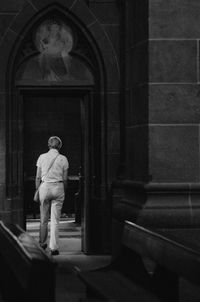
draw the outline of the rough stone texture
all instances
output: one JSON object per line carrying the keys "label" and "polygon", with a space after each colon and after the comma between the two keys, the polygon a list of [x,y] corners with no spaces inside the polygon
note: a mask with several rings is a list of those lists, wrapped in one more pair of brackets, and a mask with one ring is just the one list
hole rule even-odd
{"label": "rough stone texture", "polygon": [[[171,209],[167,208],[151,209],[146,208],[141,211],[137,221],[138,224],[149,227],[153,228],[157,228],[158,226],[162,228],[184,228],[191,227],[191,220],[189,207],[184,209],[182,208],[175,208]],[[161,197],[160,202],[162,205],[162,197],[164,196],[159,196]],[[198,225],[196,226],[199,226],[199,222]]]}
{"label": "rough stone texture", "polygon": [[[200,293],[199,285],[191,282],[185,278],[180,278],[179,285],[179,297],[180,301],[198,301]],[[191,237],[193,233],[194,233],[192,229],[191,231]],[[199,236],[199,231],[198,234],[197,239]],[[195,231],[197,231],[196,229]]]}
{"label": "rough stone texture", "polygon": [[177,191],[176,194],[167,191],[163,192],[159,190],[148,195],[147,200],[143,208],[138,217],[137,222],[149,226],[154,226],[159,225],[159,227],[169,227],[186,226],[190,226],[192,221],[191,213],[190,208],[189,194],[187,192],[183,192]]}
{"label": "rough stone texture", "polygon": [[132,126],[133,122],[132,123],[133,119],[133,112],[132,95],[131,97],[132,93],[132,90],[129,88],[128,88],[125,90],[124,97],[125,100],[123,106],[125,106],[125,117],[126,117],[124,122],[125,126],[124,124],[125,130],[127,126],[128,127]]}
{"label": "rough stone texture", "polygon": [[11,54],[11,50],[15,41],[16,37],[16,34],[10,30],[8,30],[6,35],[2,41],[1,40],[0,49],[0,55],[1,53],[0,60],[0,67],[1,65],[0,74],[0,92],[5,92],[5,85],[8,84],[8,79],[7,82],[6,82],[6,78],[5,77],[8,70],[8,60]]}
{"label": "rough stone texture", "polygon": [[44,9],[44,8],[49,6],[50,5],[54,5],[56,1],[56,4],[61,5],[61,6],[70,8],[73,4],[74,2],[75,4],[76,0],[56,0],[58,1],[50,0],[29,0],[29,3],[31,3],[33,7],[37,9],[39,11],[40,9]]}
{"label": "rough stone texture", "polygon": [[109,123],[107,131],[107,147],[108,153],[119,153],[119,135],[119,122],[112,122],[114,123]]}
{"label": "rough stone texture", "polygon": [[12,212],[10,211],[0,211],[0,220],[3,220],[5,222],[12,222],[13,224],[12,217]]}
{"label": "rough stone texture", "polygon": [[190,195],[191,209],[190,207],[191,215],[192,219],[191,217],[192,224],[197,225],[200,223],[200,218],[199,220],[200,214],[200,202],[199,193],[193,193]]}
{"label": "rough stone texture", "polygon": [[110,122],[114,122],[119,121],[119,97],[120,97],[118,92],[114,92],[112,93],[108,93],[107,106],[107,111],[108,119]]}
{"label": "rough stone texture", "polygon": [[11,215],[12,219],[12,223],[15,223],[21,225],[19,226],[24,226],[24,217],[23,210],[21,209],[13,211],[12,212],[12,217]]}
{"label": "rough stone texture", "polygon": [[[199,87],[200,74],[199,63],[200,59],[199,54],[200,23],[199,16],[200,5],[198,0],[171,0],[167,1],[161,0],[139,1],[126,0],[126,30],[125,53],[126,71],[125,95],[126,163],[126,178],[134,182],[167,183],[172,186],[177,186],[177,191],[168,192],[156,189],[147,196],[145,201],[135,196],[136,189],[133,184],[131,194],[127,193],[129,189],[124,186],[125,203],[121,199],[123,219],[129,217],[134,220],[140,204],[143,209],[140,222],[155,226],[163,225],[172,227],[177,226],[199,226],[199,202],[194,206],[194,198],[192,185],[183,194],[179,191],[177,183],[194,183],[199,184],[200,180],[199,150],[199,122],[200,118]],[[200,195],[197,192],[196,197],[197,202]]]}
{"label": "rough stone texture", "polygon": [[70,10],[71,11],[82,21],[83,21],[85,25],[88,25],[94,23],[96,19],[94,15],[92,13],[88,8],[88,7],[85,3],[85,2],[81,0],[76,0],[78,1],[73,1],[75,2],[71,5]]}
{"label": "rough stone texture", "polygon": [[26,3],[23,8],[19,13],[15,19],[12,23],[10,27],[12,31],[17,32],[15,33],[19,33],[23,30],[21,29],[25,30],[30,20],[37,11],[36,10],[30,3]]}
{"label": "rough stone texture", "polygon": [[6,119],[6,108],[5,95],[4,93],[0,93],[0,122],[5,121]]}
{"label": "rough stone texture", "polygon": [[[0,183],[5,183],[6,179],[6,156],[5,152],[0,152],[0,168],[1,166],[0,173]],[[5,137],[3,140],[5,141]],[[4,146],[5,148],[5,145]]]}
{"label": "rough stone texture", "polygon": [[126,89],[124,99],[125,97],[125,131],[126,145],[125,149],[126,157],[126,178],[131,179],[138,181],[146,180],[148,177],[148,151],[148,140],[147,142],[148,133],[146,125],[148,121],[147,119],[148,115],[148,88],[146,84],[148,83],[148,43],[147,39],[148,35],[148,1],[138,1],[126,0],[126,37],[125,46],[126,50],[125,57],[126,67],[124,76],[126,80],[125,85]]}
{"label": "rough stone texture", "polygon": [[200,104],[199,100],[200,94],[200,86],[196,84],[192,85],[188,84],[182,85],[150,85],[149,90],[149,123],[164,123],[177,124],[186,123],[199,124],[200,118]]}
{"label": "rough stone texture", "polygon": [[148,32],[148,5],[149,0],[145,0],[141,1],[137,0],[136,1],[132,1],[130,8],[128,12],[129,18],[129,22],[128,26],[130,26],[131,35],[130,40],[131,38],[131,46],[132,46],[141,42],[142,41],[146,41],[148,38],[149,33]]}
{"label": "rough stone texture", "polygon": [[139,85],[135,85],[132,90],[131,93],[131,97],[130,106],[127,106],[127,114],[131,115],[130,116],[130,124],[133,125],[144,125],[148,123],[148,86],[147,84],[141,85],[143,84]]}
{"label": "rough stone texture", "polygon": [[0,12],[17,12],[22,9],[23,6],[26,1],[27,0],[1,0],[0,7]]}
{"label": "rough stone texture", "polygon": [[107,158],[108,160],[107,168],[108,182],[111,184],[113,180],[114,179],[115,179],[118,172],[119,162],[119,154],[115,153],[117,154],[108,154]]}
{"label": "rough stone texture", "polygon": [[116,0],[102,0],[104,1],[100,0],[86,0],[90,3],[94,3],[92,2],[99,3],[105,2],[110,3],[116,3]]}
{"label": "rough stone texture", "polygon": [[100,47],[103,58],[104,63],[105,65],[107,81],[107,89],[113,91],[115,91],[119,89],[120,81],[120,75],[119,62],[115,52],[113,48],[113,46],[110,40],[106,39],[108,38],[104,36],[104,37],[98,40],[98,43]]}
{"label": "rough stone texture", "polygon": [[104,36],[105,33],[103,27],[98,21],[94,22],[93,22],[87,26],[90,32],[90,33],[96,41],[97,41],[101,40]]}
{"label": "rough stone texture", "polygon": [[119,20],[117,19],[119,18],[118,14],[118,10],[115,3],[113,2],[104,1],[100,2],[93,2],[90,4],[90,8],[94,15],[96,16],[100,23],[105,24],[118,24]]}
{"label": "rough stone texture", "polygon": [[6,133],[6,129],[5,120],[3,120],[1,121],[0,119],[0,154],[5,152],[6,150],[6,137],[5,139]]}
{"label": "rough stone texture", "polygon": [[148,165],[147,158],[148,160],[147,151],[148,142],[147,140],[148,134],[147,127],[145,126],[134,126],[136,127],[131,127],[127,129],[127,148],[128,152],[127,157],[127,164],[126,166],[128,178],[137,181],[145,181],[147,177],[148,169]]}
{"label": "rough stone texture", "polygon": [[9,204],[5,202],[5,183],[0,183],[0,201],[1,199],[0,206],[0,211],[5,210],[6,210],[10,209],[10,205],[7,205]]}
{"label": "rough stone texture", "polygon": [[126,68],[125,67],[125,72],[123,76],[125,77],[125,85],[124,83],[126,90],[129,90],[131,86],[132,80],[131,76],[132,72],[131,65],[131,48],[126,48],[125,53],[125,60],[124,60]]}
{"label": "rough stone texture", "polygon": [[179,38],[190,39],[195,38],[195,39],[200,37],[200,21],[199,17],[200,13],[200,4],[198,0],[167,0],[169,1],[161,0],[149,0],[149,32],[150,38]]}
{"label": "rough stone texture", "polygon": [[[146,108],[145,109],[145,104],[148,104],[148,98],[146,101],[142,92],[145,90],[143,85],[139,86],[133,86],[135,87],[130,90],[127,90],[126,93],[126,118],[125,122],[127,127],[128,127],[139,124],[144,124],[148,121],[147,120],[144,113]],[[148,112],[146,112],[146,116],[148,117]]]}
{"label": "rough stone texture", "polygon": [[199,168],[199,126],[181,126],[175,125],[173,126],[151,126],[149,136],[149,172],[152,177],[152,182],[196,182],[200,181]]}
{"label": "rough stone texture", "polygon": [[116,53],[118,57],[118,61],[120,57],[120,50],[119,48],[120,44],[119,27],[118,25],[102,25],[106,34],[111,42]]}
{"label": "rough stone texture", "polygon": [[143,84],[148,82],[148,45],[147,41],[139,44],[131,49],[130,70],[131,68],[130,74],[131,80],[131,86],[135,85],[135,83],[139,84],[137,83]]}
{"label": "rough stone texture", "polygon": [[197,82],[197,43],[195,40],[189,41],[160,41],[150,41],[149,48],[149,81],[158,83],[159,82],[164,82],[181,83],[179,82],[190,83]]}
{"label": "rough stone texture", "polygon": [[1,14],[0,17],[0,41],[1,39],[4,35],[7,29],[12,21],[15,17],[15,16],[14,12],[13,14]]}

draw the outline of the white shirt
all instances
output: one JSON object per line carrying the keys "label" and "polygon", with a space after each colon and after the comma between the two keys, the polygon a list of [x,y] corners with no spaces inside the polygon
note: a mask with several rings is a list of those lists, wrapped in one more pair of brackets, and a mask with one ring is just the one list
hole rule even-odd
{"label": "white shirt", "polygon": [[[37,162],[36,166],[41,168],[41,177],[42,181],[49,182],[54,182],[63,181],[63,173],[69,168],[69,164],[67,158],[63,155],[59,154],[58,150],[56,149],[50,149],[47,153],[41,154],[38,159]],[[52,160],[56,157],[57,155],[57,157],[54,162],[49,171],[48,172],[49,165],[50,167]]]}

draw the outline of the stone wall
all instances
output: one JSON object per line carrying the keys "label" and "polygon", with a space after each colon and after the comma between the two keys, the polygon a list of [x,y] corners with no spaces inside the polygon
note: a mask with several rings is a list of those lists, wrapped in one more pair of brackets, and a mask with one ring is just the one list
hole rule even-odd
{"label": "stone wall", "polygon": [[132,1],[126,0],[126,23],[127,27],[126,48],[126,103],[125,127],[126,141],[125,160],[126,172],[122,180],[115,183],[122,188],[123,194],[121,201],[114,204],[114,215],[119,219],[130,219],[139,223],[156,227],[169,227],[173,228],[180,227],[199,228],[199,216],[200,171],[199,162],[200,155],[199,142],[199,117],[200,113],[199,92],[199,21],[200,6],[198,1],[177,0],[173,1],[155,0],[143,1]]}
{"label": "stone wall", "polygon": [[200,176],[199,163],[200,154],[199,143],[199,119],[200,115],[199,92],[199,27],[200,23],[198,17],[200,11],[200,7],[198,1],[177,1],[149,1],[149,173],[153,187],[152,192],[148,194],[148,200],[147,205],[150,209],[151,222],[162,226],[177,227],[199,227],[199,207],[198,196]]}
{"label": "stone wall", "polygon": [[199,44],[200,32],[199,28],[200,22],[198,16],[200,12],[200,6],[198,1],[177,1],[149,1],[149,53],[150,73],[149,80],[150,84],[149,89],[149,112],[150,134],[150,172],[153,182],[187,182],[191,183],[200,181],[199,156],[199,121],[200,115],[199,92]]}
{"label": "stone wall", "polygon": [[[111,83],[110,87],[107,92],[107,106],[106,110],[107,120],[108,121],[106,134],[107,154],[107,171],[108,183],[111,184],[116,175],[119,164],[119,152],[120,154],[119,146],[120,148],[119,135],[120,128],[119,119],[119,83],[115,82],[115,77],[116,69],[114,69],[110,62],[106,61],[109,67],[109,72],[108,76],[110,79]],[[106,34],[109,40],[111,46],[113,50],[113,54],[112,54],[115,58],[118,69],[117,72],[120,73],[120,13],[117,1],[113,0],[104,1],[96,0],[89,0],[89,7],[98,20]],[[104,57],[106,58],[107,54],[105,53],[109,51],[105,43],[105,52]]]}
{"label": "stone wall", "polygon": [[147,20],[148,12],[148,1],[126,1],[126,31],[129,33],[126,38],[126,62],[127,66],[126,71],[126,116],[125,120],[126,136],[126,177],[136,181],[145,181],[148,173],[147,169],[148,169],[148,115],[148,24]]}

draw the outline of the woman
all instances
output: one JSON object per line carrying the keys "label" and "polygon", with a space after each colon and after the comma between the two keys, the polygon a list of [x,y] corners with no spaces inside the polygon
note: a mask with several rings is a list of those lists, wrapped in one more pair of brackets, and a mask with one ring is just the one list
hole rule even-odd
{"label": "woman", "polygon": [[67,158],[59,153],[59,151],[62,145],[62,142],[60,138],[56,136],[49,137],[48,143],[49,151],[46,153],[40,155],[37,161],[37,169],[35,182],[36,190],[39,188],[40,212],[40,227],[39,242],[42,248],[47,249],[48,227],[49,211],[51,215],[50,228],[50,238],[49,247],[52,255],[59,255],[59,223],[61,212],[62,207],[65,196],[65,190],[67,185],[67,181],[69,164]]}

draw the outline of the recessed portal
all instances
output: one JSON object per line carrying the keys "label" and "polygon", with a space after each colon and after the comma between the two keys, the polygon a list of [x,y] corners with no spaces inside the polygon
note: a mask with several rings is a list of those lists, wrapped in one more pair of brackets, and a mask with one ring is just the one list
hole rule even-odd
{"label": "recessed portal", "polygon": [[[39,205],[33,201],[33,196],[35,188],[35,184],[36,162],[39,155],[48,151],[47,141],[50,136],[59,136],[62,140],[63,144],[60,153],[65,155],[68,159],[69,163],[69,172],[68,187],[65,200],[62,208],[61,235],[62,238],[62,226],[64,222],[75,222],[80,224],[80,212],[81,208],[79,196],[79,179],[80,168],[83,164],[81,158],[82,143],[81,134],[81,98],[73,96],[59,96],[52,94],[44,95],[24,96],[24,157],[24,202],[25,218],[30,228],[30,220],[35,219],[35,225],[37,225],[37,221],[39,218]],[[35,234],[36,238],[39,234]]]}

